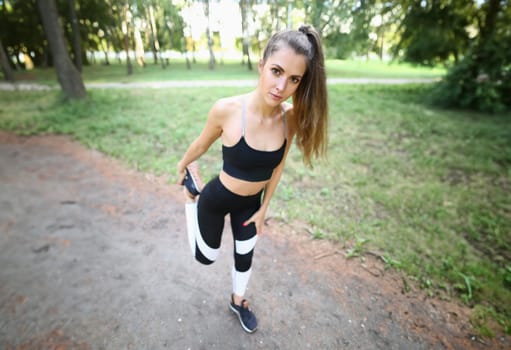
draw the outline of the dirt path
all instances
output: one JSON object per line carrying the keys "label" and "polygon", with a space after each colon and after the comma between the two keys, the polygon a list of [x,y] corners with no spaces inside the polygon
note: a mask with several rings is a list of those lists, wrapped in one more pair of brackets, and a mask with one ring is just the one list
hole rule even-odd
{"label": "dirt path", "polygon": [[247,295],[259,319],[259,330],[253,335],[245,334],[227,306],[230,284],[232,241],[229,232],[225,232],[220,259],[208,268],[194,262],[189,252],[185,235],[183,202],[179,187],[148,174],[137,173],[95,151],[88,150],[66,137],[54,136],[22,138],[0,131],[0,349],[374,349],[505,349],[511,346],[509,337],[483,341],[476,338],[468,323],[469,311],[456,304],[428,299],[418,291],[402,294],[400,276],[384,270],[379,262],[369,257],[363,266],[358,259],[348,260],[335,252],[343,249],[327,242],[312,240],[298,228],[271,221],[256,248],[254,270]]}

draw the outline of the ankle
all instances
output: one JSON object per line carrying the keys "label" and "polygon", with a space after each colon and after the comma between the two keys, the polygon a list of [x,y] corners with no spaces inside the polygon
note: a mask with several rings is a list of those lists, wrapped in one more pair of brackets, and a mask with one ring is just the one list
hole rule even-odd
{"label": "ankle", "polygon": [[232,296],[232,300],[234,304],[238,306],[242,306],[243,298],[243,296],[239,296],[233,293]]}

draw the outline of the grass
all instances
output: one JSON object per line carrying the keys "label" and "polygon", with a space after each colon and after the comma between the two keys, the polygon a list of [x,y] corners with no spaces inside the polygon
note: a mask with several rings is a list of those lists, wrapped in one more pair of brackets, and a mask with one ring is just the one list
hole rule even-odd
{"label": "grass", "polygon": [[[315,163],[313,170],[306,168],[296,147],[291,150],[284,175],[271,205],[271,215],[283,221],[306,220],[313,237],[330,239],[346,246],[347,256],[363,256],[366,251],[377,252],[388,266],[403,271],[404,291],[413,284],[425,289],[432,297],[455,298],[474,308],[474,325],[485,335],[494,334],[488,320],[496,320],[506,332],[511,333],[511,155],[511,114],[484,114],[460,111],[445,111],[432,108],[425,102],[429,87],[421,85],[387,86],[329,86],[331,110],[329,160]],[[176,163],[189,143],[201,130],[209,107],[219,97],[244,92],[239,88],[192,88],[152,90],[90,90],[87,100],[63,104],[59,92],[0,92],[0,128],[24,134],[43,133],[62,133],[71,135],[84,144],[118,158],[135,168],[160,174],[169,174],[172,181]],[[220,144],[216,143],[202,159],[201,168],[206,179],[219,172],[221,164]]]}
{"label": "grass", "polygon": [[333,78],[338,77],[360,77],[383,78],[438,78],[445,74],[445,69],[440,67],[429,68],[425,67],[418,67],[403,63],[383,62],[376,60],[327,60],[326,64],[328,76]]}
{"label": "grass", "polygon": [[[87,83],[110,82],[114,81],[127,83],[132,82],[177,80],[208,80],[221,79],[234,80],[257,79],[257,61],[253,62],[253,70],[249,71],[246,65],[242,65],[238,62],[226,61],[217,65],[215,71],[210,71],[206,62],[199,61],[193,65],[191,70],[187,70],[185,62],[181,60],[172,60],[168,67],[164,69],[159,65],[152,63],[147,63],[145,67],[141,67],[135,64],[133,65],[134,71],[132,75],[128,76],[126,66],[115,62],[108,66],[97,64],[83,67],[83,79]],[[327,60],[326,65],[329,78],[345,78],[362,77],[385,78],[434,78],[439,77],[446,72],[440,68],[418,68],[403,64],[386,63],[378,61],[355,61]],[[17,72],[15,76],[17,80],[37,82],[52,85],[56,85],[56,76],[53,69],[35,69],[30,71]]]}

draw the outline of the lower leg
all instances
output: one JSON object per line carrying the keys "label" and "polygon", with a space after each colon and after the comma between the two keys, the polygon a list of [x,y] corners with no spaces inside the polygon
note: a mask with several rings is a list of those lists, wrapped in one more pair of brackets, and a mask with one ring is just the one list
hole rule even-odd
{"label": "lower leg", "polygon": [[[197,215],[197,203],[191,198],[187,196],[187,201],[185,205],[185,212],[187,228],[187,233],[189,245],[193,256],[196,256],[196,240],[197,234],[199,234],[198,230]],[[187,193],[186,189],[183,190]]]}
{"label": "lower leg", "polygon": [[232,293],[233,302],[237,305],[241,305],[251,273],[251,268],[244,272],[238,272],[234,266],[232,270],[233,294]]}
{"label": "lower leg", "polygon": [[231,301],[229,306],[232,311],[237,315],[243,329],[249,333],[253,333],[257,328],[257,319],[255,315],[251,310],[247,301],[243,297],[250,273],[250,268],[248,271],[242,272],[237,271],[233,267],[233,293],[231,296]]}

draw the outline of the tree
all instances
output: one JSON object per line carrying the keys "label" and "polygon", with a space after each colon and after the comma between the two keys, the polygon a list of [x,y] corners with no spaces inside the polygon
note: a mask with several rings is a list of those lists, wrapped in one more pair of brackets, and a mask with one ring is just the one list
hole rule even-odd
{"label": "tree", "polygon": [[44,43],[45,40],[40,17],[37,11],[33,10],[37,8],[36,0],[15,1],[13,0],[8,1],[3,0],[0,15],[0,33],[5,50],[16,70],[20,70],[24,68],[24,64],[19,58],[25,54],[32,53],[31,58],[34,63],[39,66],[46,65],[48,56],[47,49]]}
{"label": "tree", "polygon": [[37,0],[39,10],[50,49],[57,74],[58,80],[66,97],[74,99],[86,97],[86,92],[81,75],[73,64],[68,54],[63,31],[60,24],[55,0]]}
{"label": "tree", "polygon": [[14,81],[14,75],[8,58],[6,53],[2,42],[0,38],[0,63],[5,80],[10,81]]}
{"label": "tree", "polygon": [[74,58],[75,64],[77,68],[81,73],[82,70],[82,50],[80,32],[78,20],[76,13],[75,4],[75,0],[68,0],[69,10],[71,21],[72,28],[73,46]]}
{"label": "tree", "polygon": [[434,98],[436,102],[444,106],[468,108],[489,112],[493,112],[511,108],[511,33],[509,29],[511,25],[511,5],[508,1],[496,0],[486,0],[478,9],[477,14],[478,34],[475,38],[473,44],[460,61],[451,68],[443,81],[436,86]]}
{"label": "tree", "polygon": [[246,55],[247,59],[247,64],[248,70],[252,71],[252,65],[250,57],[250,35],[248,25],[248,15],[249,7],[253,1],[247,0],[240,0],[239,5],[241,14],[242,26],[242,64],[244,64],[244,59]]}
{"label": "tree", "polygon": [[470,39],[466,28],[470,26],[475,10],[475,5],[473,1],[459,0],[428,0],[418,2],[405,0],[398,2],[404,16],[399,21],[399,27],[398,31],[399,41],[393,50],[395,55],[399,56],[401,51],[403,61],[424,65],[432,65],[445,62],[451,59],[457,60],[468,48]]}
{"label": "tree", "polygon": [[209,53],[210,58],[208,64],[208,68],[211,70],[215,68],[216,61],[213,49],[213,39],[212,37],[210,27],[211,29],[210,22],[210,0],[204,0],[204,9],[205,15],[207,19],[206,34],[207,41]]}
{"label": "tree", "polygon": [[370,38],[374,30],[371,24],[372,19],[381,11],[377,0],[369,0],[353,1],[346,1],[331,3],[327,8],[318,1],[311,9],[312,21],[322,28],[322,34],[328,47],[336,58],[344,59],[349,57],[354,54],[367,56],[374,45],[374,41]]}
{"label": "tree", "polygon": [[126,55],[127,74],[132,76],[133,72],[133,68],[131,63],[130,54],[130,41],[131,31],[130,27],[132,16],[130,9],[129,3],[127,1],[123,7],[123,16],[122,29],[124,40],[124,48]]}
{"label": "tree", "polygon": [[[187,44],[186,46],[187,35],[185,35],[185,26],[183,18],[180,14],[181,9],[174,5],[170,1],[162,3],[160,10],[162,14],[156,17],[156,24],[159,29],[158,34],[159,43],[162,43],[161,47],[165,47],[168,49],[174,49],[184,54],[186,61],[187,68],[191,70],[191,65],[188,53]],[[165,65],[168,65],[168,59],[166,59]]]}
{"label": "tree", "polygon": [[[311,0],[307,1],[304,1],[305,9],[307,15],[308,21],[318,32],[322,33],[326,30],[328,30],[328,27],[334,18],[342,18],[346,9],[346,5],[348,6],[352,6],[351,1],[333,0]],[[361,1],[362,4],[365,1]]]}
{"label": "tree", "polygon": [[[122,50],[121,31],[121,25],[117,9],[122,8],[120,0],[90,0],[82,1],[75,1],[77,18],[79,25],[79,30],[81,45],[81,57],[85,65],[89,63],[86,52],[102,51],[104,52],[113,49],[118,52]],[[78,31],[66,26],[66,32],[69,42],[73,42],[77,39],[74,34]],[[67,14],[70,13],[69,6],[63,9],[63,13]],[[105,52],[105,61],[108,61],[108,56]],[[72,22],[71,16],[68,20]]]}
{"label": "tree", "polygon": [[158,58],[161,62],[160,48],[160,44],[158,38],[158,32],[156,24],[155,13],[154,5],[150,3],[147,15],[147,21],[149,25],[150,31],[150,35],[151,49],[153,53],[154,64],[158,64]]}

